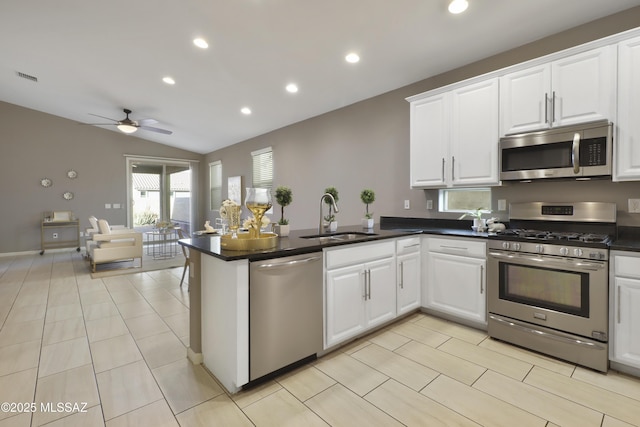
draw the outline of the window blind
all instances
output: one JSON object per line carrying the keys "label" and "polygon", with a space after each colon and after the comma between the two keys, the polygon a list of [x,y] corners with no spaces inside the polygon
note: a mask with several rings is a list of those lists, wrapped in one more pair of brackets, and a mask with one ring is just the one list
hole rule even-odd
{"label": "window blind", "polygon": [[261,150],[255,151],[251,153],[252,157],[253,167],[252,169],[253,173],[252,186],[256,188],[266,188],[271,189],[273,184],[273,161],[272,148],[268,147]]}
{"label": "window blind", "polygon": [[222,204],[222,166],[221,161],[217,161],[210,164],[210,210],[218,210]]}

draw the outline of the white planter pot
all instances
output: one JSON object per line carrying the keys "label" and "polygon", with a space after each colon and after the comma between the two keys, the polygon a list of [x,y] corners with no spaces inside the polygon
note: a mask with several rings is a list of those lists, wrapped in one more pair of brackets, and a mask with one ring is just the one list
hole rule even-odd
{"label": "white planter pot", "polygon": [[289,234],[290,230],[290,226],[289,224],[285,225],[275,224],[274,229],[275,233],[279,235],[281,237],[287,237]]}
{"label": "white planter pot", "polygon": [[333,221],[329,223],[329,232],[333,232],[337,231],[338,226],[338,222],[337,221]]}
{"label": "white planter pot", "polygon": [[374,225],[374,219],[372,218],[363,218],[362,221],[362,227],[366,229],[372,229]]}
{"label": "white planter pot", "polygon": [[479,219],[477,218],[473,220],[473,225],[472,229],[475,231],[484,232],[487,228],[486,223],[486,219]]}

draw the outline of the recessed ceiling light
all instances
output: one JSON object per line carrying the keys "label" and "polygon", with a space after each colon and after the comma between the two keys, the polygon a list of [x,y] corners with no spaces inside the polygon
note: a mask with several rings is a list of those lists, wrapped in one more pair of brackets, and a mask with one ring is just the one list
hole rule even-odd
{"label": "recessed ceiling light", "polygon": [[360,58],[358,54],[354,53],[350,53],[345,56],[345,60],[350,63],[355,63],[359,62]]}
{"label": "recessed ceiling light", "polygon": [[201,38],[197,38],[193,40],[194,45],[200,48],[204,49],[208,48],[208,44],[207,41]]}
{"label": "recessed ceiling light", "polygon": [[240,108],[242,109],[240,110],[242,114],[249,115],[252,113],[251,109],[247,107],[242,107],[244,108]]}
{"label": "recessed ceiling light", "polygon": [[163,77],[163,82],[167,83],[165,84],[173,85],[175,84],[175,80],[171,77],[169,76]]}
{"label": "recessed ceiling light", "polygon": [[464,12],[468,7],[468,1],[466,0],[452,0],[448,8],[449,12],[453,14],[458,14]]}
{"label": "recessed ceiling light", "polygon": [[286,90],[291,93],[295,93],[298,92],[298,87],[296,84],[292,83],[291,83],[286,86]]}

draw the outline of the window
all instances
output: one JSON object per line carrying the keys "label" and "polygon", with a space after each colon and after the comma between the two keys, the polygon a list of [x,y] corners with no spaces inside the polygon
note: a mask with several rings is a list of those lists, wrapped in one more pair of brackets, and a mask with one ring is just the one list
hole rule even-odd
{"label": "window", "polygon": [[271,189],[273,182],[273,163],[272,148],[268,147],[261,150],[255,151],[251,153],[252,157],[253,167],[252,169],[253,173],[252,186],[256,188],[266,188]]}
{"label": "window", "polygon": [[480,208],[489,211],[491,210],[491,189],[487,188],[467,189],[443,189],[439,190],[439,212],[466,212],[476,210]]}
{"label": "window", "polygon": [[222,166],[221,161],[217,161],[209,164],[210,170],[210,210],[218,210],[222,203]]}

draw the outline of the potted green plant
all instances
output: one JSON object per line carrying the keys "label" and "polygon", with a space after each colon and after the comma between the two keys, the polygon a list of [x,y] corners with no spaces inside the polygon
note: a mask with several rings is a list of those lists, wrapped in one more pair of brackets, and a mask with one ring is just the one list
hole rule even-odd
{"label": "potted green plant", "polygon": [[281,217],[276,226],[276,232],[279,236],[283,237],[287,237],[289,234],[289,220],[284,217],[284,207],[288,206],[292,201],[292,190],[288,187],[284,186],[280,186],[276,188],[275,197],[277,202],[281,208]]}
{"label": "potted green plant", "polygon": [[479,207],[472,211],[469,211],[465,213],[457,219],[463,219],[468,216],[474,217],[472,229],[475,231],[481,231],[479,232],[485,231],[487,227],[486,224],[486,219],[483,219],[482,216],[483,213],[491,213],[490,209]]}
{"label": "potted green plant", "polygon": [[360,194],[361,201],[366,205],[365,216],[362,221],[363,228],[371,229],[374,225],[373,212],[369,212],[369,205],[375,201],[375,194],[373,190],[369,189],[364,189]]}
{"label": "potted green plant", "polygon": [[[335,214],[332,209],[332,204],[330,198],[325,198],[323,202],[329,205],[329,211],[328,215],[324,217],[325,220],[328,225],[329,232],[336,232],[338,223],[335,218]],[[335,202],[337,203],[339,199],[338,194],[338,190],[334,187],[328,187],[325,189],[325,193],[330,193],[333,197]]]}

